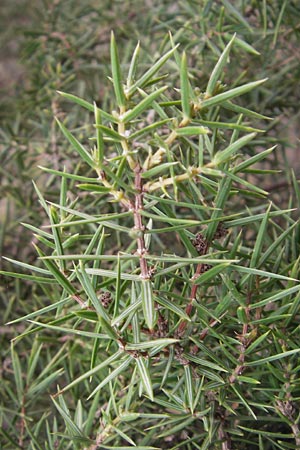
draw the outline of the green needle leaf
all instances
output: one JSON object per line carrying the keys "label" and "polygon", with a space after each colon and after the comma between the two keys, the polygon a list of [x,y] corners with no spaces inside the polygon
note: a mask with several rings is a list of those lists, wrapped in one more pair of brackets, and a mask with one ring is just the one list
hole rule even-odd
{"label": "green needle leaf", "polygon": [[82,145],[67,129],[56,117],[56,122],[58,123],[59,127],[64,135],[68,140],[72,146],[78,153],[85,162],[93,168],[94,168],[95,164],[95,163],[89,153]]}
{"label": "green needle leaf", "polygon": [[297,284],[297,285],[287,289],[284,289],[271,296],[264,299],[250,306],[250,309],[254,309],[259,308],[272,303],[292,294],[298,293],[300,290],[300,284]]}
{"label": "green needle leaf", "polygon": [[95,127],[100,130],[101,130],[102,133],[108,136],[114,140],[114,141],[121,142],[125,139],[125,136],[120,135],[119,133],[111,128],[104,125],[98,124],[96,124]]}
{"label": "green needle leaf", "polygon": [[120,121],[124,123],[127,123],[134,119],[138,116],[150,106],[167,88],[167,86],[165,86],[148,95],[138,104],[131,110],[129,110],[124,114],[120,116]]}
{"label": "green needle leaf", "polygon": [[156,320],[156,316],[154,306],[154,299],[152,289],[152,284],[150,280],[147,279],[143,280],[142,278],[141,283],[141,290],[142,304],[144,316],[147,325],[149,329],[149,330],[153,330]]}
{"label": "green needle leaf", "polygon": [[[66,93],[61,91],[57,91],[60,95],[68,100],[73,102],[79,105],[92,112],[94,112],[94,104],[88,102],[72,94]],[[104,118],[111,122],[113,122],[117,123],[117,119],[112,115],[102,110],[100,110],[103,117]]]}
{"label": "green needle leaf", "polygon": [[90,442],[89,440],[85,438],[84,434],[82,432],[74,422],[71,418],[68,408],[64,408],[58,404],[52,396],[51,398],[55,406],[62,416],[72,436],[80,437],[84,439],[86,441]]}
{"label": "green needle leaf", "polygon": [[108,366],[120,358],[123,352],[119,351],[114,354],[108,358],[107,358],[99,364],[81,375],[66,386],[58,392],[55,396],[61,395],[63,393],[86,379],[94,375],[101,370],[107,366]]}
{"label": "green needle leaf", "polygon": [[176,50],[178,48],[179,44],[177,44],[177,45],[156,61],[134,84],[127,91],[127,96],[130,97],[138,88],[142,88],[155,74],[165,63],[172,55]]}
{"label": "green needle leaf", "polygon": [[217,83],[219,80],[223,70],[224,66],[227,64],[230,51],[232,46],[235,39],[235,34],[225,48],[213,70],[209,79],[206,91],[206,97],[210,97],[213,96]]}
{"label": "green needle leaf", "polygon": [[175,343],[179,341],[178,339],[170,338],[158,338],[160,339],[151,340],[138,343],[130,343],[126,344],[125,349],[126,350],[140,350],[140,351],[148,349],[152,349],[156,347],[161,347],[170,345]]}
{"label": "green needle leaf", "polygon": [[231,263],[226,262],[215,266],[204,273],[202,274],[194,280],[193,279],[193,283],[197,285],[205,283],[209,281],[214,278],[215,278],[215,276],[224,271],[230,264]]}
{"label": "green needle leaf", "polygon": [[[59,218],[56,209],[52,204],[49,209],[49,211],[50,221],[53,226],[52,229],[54,240],[56,253],[58,256],[62,256],[64,254],[61,236],[61,231],[59,228],[55,227],[59,222]],[[66,265],[64,260],[59,260],[60,268],[61,271],[64,272],[66,271]]]}
{"label": "green needle leaf", "polygon": [[152,401],[154,400],[153,395],[153,390],[149,369],[148,369],[146,360],[142,357],[138,357],[136,360],[137,367],[139,372],[144,389],[146,393],[150,398]]}
{"label": "green needle leaf", "polygon": [[173,302],[170,301],[163,297],[159,296],[155,296],[155,301],[161,305],[168,309],[174,313],[178,316],[185,320],[190,322],[191,320],[191,318],[180,308]]}
{"label": "green needle leaf", "polygon": [[[88,398],[88,400],[92,397],[101,389],[108,383],[118,376],[121,373],[129,366],[132,361],[132,357],[131,356],[127,356],[119,366],[114,370],[103,380],[98,385],[93,391]],[[93,370],[88,372],[94,372],[95,373],[93,368]]]}
{"label": "green needle leaf", "polygon": [[113,32],[111,32],[111,41],[110,50],[111,58],[112,72],[113,84],[116,97],[118,105],[120,108],[124,107],[125,103],[125,96],[122,83],[121,74],[120,64],[119,59],[118,52],[116,44],[115,37]]}
{"label": "green needle leaf", "polygon": [[270,204],[265,214],[265,216],[261,222],[259,230],[257,236],[251,259],[250,264],[250,268],[257,268],[259,267],[258,262],[260,258],[262,251],[262,246],[263,246],[266,233],[266,229],[268,224],[270,210],[272,205]]}
{"label": "green needle leaf", "polygon": [[178,162],[172,162],[168,163],[164,163],[150,169],[142,173],[142,178],[148,179],[146,178],[151,178],[164,171],[172,166],[177,165],[180,163]]}
{"label": "green needle leaf", "polygon": [[[54,277],[62,288],[64,288],[68,294],[72,295],[76,294],[76,290],[66,276],[61,272],[57,266],[54,261],[45,259],[43,259],[45,265],[49,271]],[[44,257],[46,256],[36,245],[35,247],[40,257]]]}
{"label": "green needle leaf", "polygon": [[100,185],[92,184],[84,183],[86,184],[78,184],[77,187],[83,190],[96,193],[109,193],[111,190],[111,188]]}
{"label": "green needle leaf", "polygon": [[105,320],[105,321],[109,322],[109,318],[105,310],[96,294],[89,277],[85,270],[83,263],[80,260],[80,269],[75,269],[76,274],[79,281],[80,281],[81,285],[88,297],[99,316]]}
{"label": "green needle leaf", "polygon": [[[102,131],[100,127],[98,127],[96,131],[97,133],[96,137],[97,141],[97,148],[95,152],[95,162],[98,168],[102,168],[103,161],[104,157],[104,148],[103,135]],[[97,109],[96,103],[94,103],[94,107],[95,123],[96,127],[102,124],[101,111],[98,107]]]}
{"label": "green needle leaf", "polygon": [[188,76],[187,61],[186,54],[184,51],[182,56],[181,63],[180,74],[181,88],[181,98],[182,110],[184,119],[189,119],[190,117],[190,86]]}
{"label": "green needle leaf", "polygon": [[300,348],[296,348],[298,349],[295,349],[284,352],[266,357],[255,361],[247,362],[245,364],[247,367],[263,365],[266,363],[273,361],[274,361],[285,358],[289,356],[294,355],[300,352]]}
{"label": "green needle leaf", "polygon": [[232,156],[239,150],[245,146],[255,138],[256,134],[257,133],[252,133],[250,134],[242,137],[237,140],[228,146],[225,150],[217,152],[213,159],[213,165],[217,165],[226,161]]}
{"label": "green needle leaf", "polygon": [[231,99],[244,94],[254,89],[262,84],[267,81],[267,78],[264,79],[247,83],[247,84],[237,87],[225,92],[221,93],[203,101],[201,105],[202,108],[206,108],[219,105],[220,104]]}
{"label": "green needle leaf", "polygon": [[17,353],[14,348],[14,345],[15,344],[11,343],[11,356],[13,369],[14,373],[15,383],[17,394],[18,399],[21,403],[24,393],[24,386],[22,374],[22,371],[19,357]]}
{"label": "green needle leaf", "polygon": [[139,44],[137,44],[132,57],[129,69],[127,80],[127,89],[131,87],[134,82],[136,72],[137,68],[138,59],[140,51],[140,42],[137,43]]}
{"label": "green needle leaf", "polygon": [[175,131],[178,136],[190,136],[188,135],[194,136],[206,134],[210,134],[210,130],[206,127],[200,126],[185,126],[187,127],[177,128],[176,127]]}
{"label": "green needle leaf", "polygon": [[190,410],[193,415],[194,409],[194,401],[193,386],[191,370],[189,365],[184,365],[185,384],[186,390],[187,403]]}

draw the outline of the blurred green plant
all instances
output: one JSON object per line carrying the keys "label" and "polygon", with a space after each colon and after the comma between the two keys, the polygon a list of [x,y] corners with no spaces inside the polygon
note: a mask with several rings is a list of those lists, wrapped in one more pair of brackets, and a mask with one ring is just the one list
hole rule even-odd
{"label": "blurred green plant", "polygon": [[[88,122],[88,114],[82,109],[76,108],[70,109],[65,103],[61,112],[61,105],[53,94],[54,90],[64,90],[91,101],[97,101],[104,108],[111,108],[110,90],[107,78],[109,74],[109,35],[111,27],[118,28],[118,38],[123,49],[122,64],[128,62],[128,55],[132,53],[135,40],[143,36],[143,45],[146,50],[141,57],[140,64],[149,68],[153,60],[163,53],[168,43],[166,32],[170,30],[181,47],[188,50],[190,75],[195,85],[204,86],[215,63],[232,35],[236,33],[236,43],[232,51],[232,62],[226,66],[226,82],[233,86],[256,79],[270,78],[270,82],[239,98],[239,105],[256,110],[267,116],[276,117],[274,121],[262,124],[262,128],[269,130],[267,138],[261,137],[263,146],[265,139],[281,145],[280,149],[271,158],[270,164],[282,164],[281,153],[294,142],[294,129],[297,125],[299,97],[297,88],[299,79],[298,50],[300,9],[296,1],[268,1],[236,2],[203,0],[196,2],[191,0],[182,2],[150,1],[150,8],[143,2],[138,2],[133,11],[131,2],[110,2],[90,0],[80,3],[76,1],[19,0],[13,9],[11,2],[5,2],[2,17],[2,48],[6,49],[14,36],[18,36],[22,50],[23,76],[16,86],[15,96],[3,89],[1,108],[3,125],[0,132],[0,166],[2,181],[0,191],[1,224],[7,240],[0,239],[1,253],[19,254],[21,245],[14,238],[21,233],[18,223],[25,220],[37,223],[40,219],[40,212],[37,208],[36,196],[30,180],[41,177],[35,166],[50,161],[56,167],[69,164],[60,138],[57,134],[53,114],[61,118],[67,111],[71,127],[76,128]],[[48,196],[58,189],[54,178],[41,181]],[[173,62],[168,68],[170,82],[177,84]],[[17,26],[5,27],[11,15],[18,22]],[[21,21],[20,10],[26,10],[26,20]],[[285,181],[280,180],[276,185],[285,187]],[[272,189],[272,195],[276,195],[276,189]],[[240,73],[236,77],[237,66]]]}
{"label": "blurred green plant", "polygon": [[[256,169],[243,168],[242,178],[265,191],[270,190],[274,203],[271,212],[297,207],[299,203],[299,189],[286,155],[295,142],[293,129],[298,120],[299,89],[299,6],[296,1],[191,1],[136,3],[133,11],[132,2],[111,2],[88,0],[81,4],[75,1],[34,1],[19,0],[17,12],[12,2],[5,2],[1,10],[1,43],[4,65],[10,36],[17,34],[19,40],[24,27],[23,62],[25,71],[18,83],[15,95],[1,86],[1,126],[0,253],[30,264],[18,278],[3,277],[0,284],[0,299],[3,323],[56,303],[61,294],[58,284],[34,284],[26,269],[39,266],[39,277],[49,277],[28,242],[32,237],[32,231],[49,239],[48,230],[39,227],[49,225],[30,179],[35,179],[43,198],[56,203],[60,193],[59,176],[42,174],[36,165],[41,165],[83,176],[87,175],[78,153],[66,147],[66,142],[53,119],[54,114],[85,145],[93,133],[92,116],[95,112],[66,101],[62,104],[54,94],[55,89],[71,92],[93,104],[94,99],[104,113],[116,109],[112,84],[106,78],[109,74],[109,37],[111,28],[117,28],[122,72],[129,71],[129,56],[134,50],[135,41],[141,38],[144,51],[139,53],[139,74],[146,72],[160,56],[170,50],[170,39],[166,32],[172,30],[173,41],[180,42],[180,52],[166,62],[160,75],[169,73],[166,81],[156,87],[168,85],[167,98],[175,102],[180,100],[180,79],[178,72],[182,51],[186,50],[190,86],[202,88],[207,85],[217,60],[235,32],[235,41],[230,50],[230,59],[219,75],[220,82],[233,88],[267,76],[270,80],[234,99],[235,103],[252,111],[251,120],[255,120],[255,127],[269,131],[258,135],[246,147],[249,157],[278,143],[276,151],[267,153]],[[25,332],[25,325],[21,323],[0,328],[2,362],[0,396],[1,446],[6,449],[25,448],[74,448],[73,442],[60,436],[64,431],[64,421],[49,404],[49,393],[53,393],[57,377],[62,373],[60,383],[63,387],[90,367],[91,346],[78,335],[72,337],[53,332],[28,333],[12,351],[7,339]],[[249,425],[252,433],[244,432],[244,448],[295,448],[298,422],[297,409],[299,386],[294,356],[290,355],[280,362],[266,363],[261,370],[264,390],[260,385],[257,398],[267,406],[256,422],[243,418],[245,429]],[[262,263],[267,271],[298,277],[296,268],[292,270],[298,257],[299,230],[296,210],[269,219],[263,238],[263,248],[270,248]],[[263,338],[271,355],[287,340],[291,347],[299,347],[297,323],[299,316],[297,292],[281,301],[264,306],[265,326],[271,337]],[[78,425],[89,414],[84,432],[91,438],[99,423],[100,408],[110,396],[97,393],[94,402],[81,404],[80,399],[85,398],[90,385],[85,381],[66,392],[65,397],[72,418],[75,412]],[[210,444],[203,437],[184,443],[185,433],[192,433],[196,423],[185,431],[168,432],[172,426],[163,422],[166,435],[151,443],[151,436],[158,436],[157,428],[150,435],[150,444],[165,448],[172,448],[171,437],[182,448],[230,448],[240,444],[225,442]],[[262,197],[245,194],[238,185],[239,195],[232,194],[226,204],[226,214],[236,214],[249,207],[251,215],[264,214],[269,205]],[[179,237],[176,241],[170,231],[160,237],[155,233],[151,240],[151,254],[170,253],[186,256]],[[242,234],[242,244],[236,255],[246,264],[255,245],[260,222],[248,222],[246,216]],[[90,202],[91,197],[83,192],[79,197],[86,214],[99,214],[98,206],[104,214],[120,212],[116,204]],[[114,253],[130,244],[133,236],[121,231],[105,237],[106,253]],[[95,232],[96,226],[82,224],[78,241],[65,244],[70,253],[87,251],[85,245]],[[172,209],[182,218],[195,218],[193,210],[188,215],[181,186],[178,193],[171,191],[173,202],[181,199],[179,210],[162,197],[166,210]],[[210,413],[216,427],[218,418],[228,436],[239,431],[230,429],[222,407],[217,407],[220,396],[212,401],[213,409]],[[236,123],[238,116],[223,108],[215,109],[214,121]],[[215,146],[224,148],[230,140],[228,130],[214,129]],[[237,326],[223,317],[223,327],[217,331],[236,338]],[[69,203],[79,196],[76,180],[69,179],[67,186]],[[257,387],[249,389],[242,391],[250,402],[256,401]],[[119,428],[134,434],[137,422],[126,421]],[[190,227],[190,237],[200,249],[201,243],[196,228]],[[149,417],[140,415],[137,430],[149,426]],[[211,249],[224,250],[226,243],[214,239]],[[2,269],[13,272],[13,263],[1,259]],[[276,281],[269,290],[287,288],[285,282]],[[232,225],[229,243],[235,240],[238,228]],[[130,220],[120,217],[120,226],[132,227]],[[282,173],[260,173],[262,169],[282,169]],[[104,286],[101,293],[104,304],[110,301]],[[62,305],[56,317],[71,311]],[[213,202],[212,188],[203,201]],[[238,318],[242,313],[231,308],[228,312]],[[102,262],[100,266],[109,270],[112,262]],[[292,313],[286,311],[288,301],[293,301]],[[257,357],[265,354],[258,342]],[[106,142],[104,147],[115,154],[115,149]],[[169,106],[162,105],[168,116],[172,116]],[[276,117],[272,122],[264,119],[262,115]],[[115,416],[112,425],[120,424],[120,418]],[[182,313],[184,301],[179,298],[179,308]],[[102,380],[107,374],[105,370],[97,376]],[[272,315],[283,316],[270,323]],[[181,166],[174,164],[175,176]],[[207,343],[207,349],[214,348],[215,343]],[[31,224],[21,228],[19,221]],[[109,125],[109,118],[102,118],[104,124]],[[51,309],[45,321],[51,321]],[[259,111],[261,116],[253,115],[253,110]],[[106,352],[101,350],[99,356],[103,358]],[[163,417],[157,417],[156,426]]]}
{"label": "blurred green plant", "polygon": [[[29,320],[30,326],[13,340],[28,339],[39,331],[25,370],[13,345],[11,354],[17,392],[9,394],[16,404],[21,405],[19,447],[96,449],[207,448],[297,448],[300,443],[298,406],[299,382],[297,378],[299,355],[298,323],[300,292],[298,277],[299,226],[292,216],[292,209],[285,210],[268,201],[267,192],[249,179],[249,175],[277,174],[276,170],[256,168],[275,148],[261,150],[261,129],[251,127],[246,117],[265,119],[262,115],[239,105],[235,100],[259,87],[266,79],[227,87],[221,80],[236,39],[234,35],[223,50],[203,90],[196,84],[185,52],[181,52],[170,35],[168,49],[146,70],[139,65],[140,48],[139,43],[133,52],[126,75],[120,62],[114,34],[110,41],[111,81],[115,97],[112,109],[105,109],[71,94],[60,92],[62,96],[94,114],[94,133],[89,123],[84,127],[91,149],[81,143],[81,131],[69,129],[68,117],[56,121],[65,141],[77,158],[65,168],[41,168],[47,173],[60,179],[60,194],[52,202],[35,186],[39,202],[47,214],[48,224],[41,228],[29,225],[34,232],[36,249],[44,267],[10,259],[11,263],[20,266],[25,273],[1,272],[6,275],[35,282],[46,304],[9,323],[14,324]],[[33,429],[26,413],[40,392],[58,382],[57,393],[52,392],[52,401],[64,424],[59,419],[49,420],[49,406]],[[3,433],[9,442],[17,444],[14,432],[7,423]],[[34,375],[43,351],[47,351],[49,363]],[[171,80],[160,70],[168,63],[173,69]],[[46,441],[41,442],[39,432],[46,422]],[[61,346],[53,357],[48,343]],[[299,187],[294,181],[295,194],[299,197]]]}

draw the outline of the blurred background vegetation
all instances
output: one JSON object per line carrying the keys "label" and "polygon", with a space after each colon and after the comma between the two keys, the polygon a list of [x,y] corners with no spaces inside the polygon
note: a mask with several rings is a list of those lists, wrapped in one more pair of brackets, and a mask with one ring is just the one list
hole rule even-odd
{"label": "blurred background vegetation", "polygon": [[[261,123],[253,116],[252,123],[268,130],[261,138],[262,149],[278,143],[277,150],[266,163],[283,172],[264,181],[272,196],[284,207],[288,206],[290,186],[292,182],[291,166],[297,175],[300,171],[298,152],[300,57],[300,5],[298,0],[170,0],[121,1],[91,0],[2,0],[0,23],[0,117],[1,121],[0,140],[0,251],[2,255],[32,263],[36,257],[30,244],[32,232],[19,224],[24,221],[38,227],[45,221],[33,187],[33,179],[49,200],[55,200],[60,193],[54,177],[44,175],[37,166],[42,165],[62,170],[63,166],[74,165],[74,156],[58,131],[54,121],[54,116],[64,119],[67,113],[67,128],[74,130],[85,140],[90,127],[89,112],[70,104],[56,94],[56,90],[72,93],[90,101],[96,101],[103,109],[110,108],[111,84],[109,78],[109,48],[110,30],[114,29],[119,44],[121,60],[125,63],[139,39],[144,50],[142,63],[147,67],[169,44],[169,31],[187,52],[195,83],[203,88],[216,61],[233,34],[237,32],[237,40],[232,52],[231,62],[226,68],[225,81],[232,86],[268,77],[267,83],[238,100],[241,105],[272,118]],[[13,448],[16,443],[23,445],[29,432],[23,430],[23,442],[17,442],[20,409],[12,394],[15,384],[12,372],[9,340],[18,334],[22,328],[4,327],[4,323],[42,306],[42,297],[35,286],[16,279],[2,278],[0,287],[1,329],[0,339],[2,363],[1,376],[1,412],[3,448]],[[48,348],[62,344],[53,338],[45,346],[40,364],[45,367],[51,357]],[[17,345],[22,366],[26,361],[29,341],[24,339]],[[33,405],[27,405],[26,414],[35,421],[40,413]],[[47,405],[51,385],[46,383],[39,396]],[[13,270],[9,262],[1,259],[1,270]],[[172,62],[165,69],[172,74]],[[15,435],[10,425],[14,423]],[[43,424],[41,434],[46,433]],[[52,413],[48,406],[47,416]]]}
{"label": "blurred background vegetation", "polygon": [[[1,100],[1,158],[0,163],[2,180],[0,193],[1,223],[1,253],[13,255],[29,251],[25,243],[26,233],[18,227],[19,221],[41,220],[31,180],[38,181],[42,175],[36,165],[49,163],[56,168],[68,163],[68,156],[61,145],[53,119],[53,115],[62,116],[70,111],[68,120],[72,128],[80,127],[85,121],[87,112],[64,103],[54,91],[61,90],[75,94],[90,101],[95,100],[103,107],[109,106],[111,87],[108,79],[109,43],[110,30],[114,29],[122,48],[122,60],[126,61],[137,40],[141,40],[145,65],[149,64],[169,42],[168,31],[172,33],[175,41],[188,50],[196,81],[203,87],[219,54],[234,32],[238,35],[243,52],[236,44],[225,78],[228,84],[240,84],[250,80],[268,77],[269,81],[258,90],[242,98],[243,105],[273,118],[266,126],[273,131],[268,132],[268,141],[273,136],[281,148],[275,155],[288,157],[296,169],[298,159],[296,153],[297,140],[300,66],[299,25],[300,7],[297,1],[268,0],[258,1],[199,0],[195,1],[162,1],[149,0],[145,2],[92,0],[81,2],[74,0],[18,0],[12,1],[4,0],[1,17],[1,55],[0,78]],[[51,195],[56,196],[55,187],[50,178],[44,187]],[[247,49],[242,41],[250,44]]]}

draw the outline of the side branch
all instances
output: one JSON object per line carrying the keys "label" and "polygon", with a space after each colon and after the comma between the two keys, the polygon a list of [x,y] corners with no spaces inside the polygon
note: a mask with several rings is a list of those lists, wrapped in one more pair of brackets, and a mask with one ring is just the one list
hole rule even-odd
{"label": "side branch", "polygon": [[[197,284],[193,284],[191,288],[191,292],[189,298],[189,303],[187,304],[185,312],[190,317],[192,313],[193,307],[193,302],[196,297],[197,292],[199,285]],[[203,273],[205,264],[201,263],[199,263],[196,268],[195,274],[193,275],[193,279],[197,278]],[[177,331],[177,335],[181,337],[184,333],[187,326],[187,321],[184,321],[180,323],[180,324]],[[209,244],[207,241],[203,241],[203,247],[201,250],[201,255],[203,255],[207,254],[209,248]]]}

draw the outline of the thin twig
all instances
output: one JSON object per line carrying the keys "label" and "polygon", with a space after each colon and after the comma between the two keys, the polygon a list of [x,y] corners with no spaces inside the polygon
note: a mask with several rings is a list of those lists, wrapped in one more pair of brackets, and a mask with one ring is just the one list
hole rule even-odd
{"label": "thin twig", "polygon": [[[198,284],[193,284],[192,286],[188,305],[187,305],[185,310],[186,314],[190,317],[192,314],[193,306],[193,302],[196,298],[197,291],[199,286]],[[184,321],[182,322],[181,322],[178,328],[176,335],[180,338],[184,333],[187,326],[188,321]],[[197,278],[201,275],[203,267],[203,263],[199,263],[196,268],[195,275],[194,273],[193,279]],[[207,241],[206,243],[202,253],[203,255],[207,254],[209,248],[209,244]]]}

